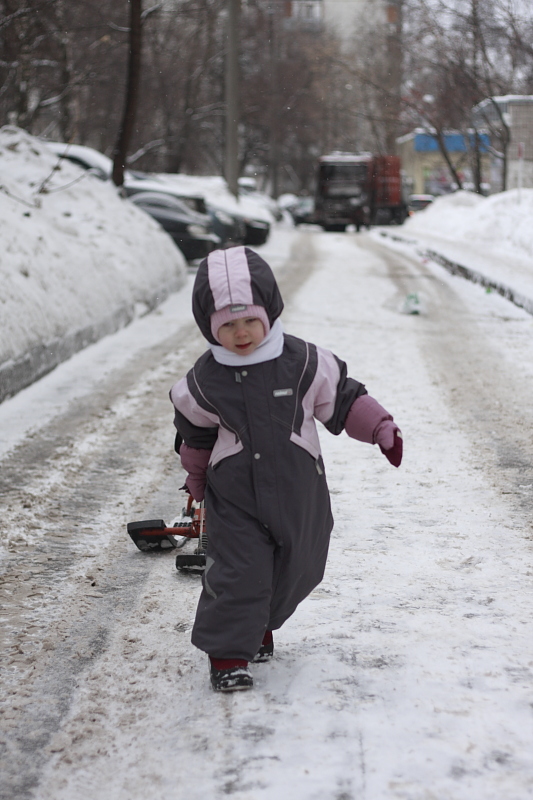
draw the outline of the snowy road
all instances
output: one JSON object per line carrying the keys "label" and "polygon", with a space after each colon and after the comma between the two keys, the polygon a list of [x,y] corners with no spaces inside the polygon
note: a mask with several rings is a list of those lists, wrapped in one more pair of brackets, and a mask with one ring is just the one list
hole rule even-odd
{"label": "snowy road", "polygon": [[[0,407],[3,562],[1,647],[3,675],[1,797],[11,800],[216,800],[228,795],[240,800],[520,800],[533,797],[533,523],[533,318],[499,297],[447,274],[441,267],[387,247],[375,235],[327,234],[312,229],[280,230],[262,250],[277,271],[286,301],[285,329],[334,350],[395,417],[405,433],[406,453],[402,468],[396,472],[375,449],[325,432],[321,436],[336,521],[326,579],[277,635],[275,662],[254,667],[254,692],[221,698],[208,689],[206,658],[189,641],[199,580],[175,573],[172,555],[141,555],[125,535],[126,520],[160,516],[170,519],[176,511],[175,490],[183,478],[172,452],[173,435],[167,390],[204,348],[188,314],[188,289],[168,301],[161,309],[77,356],[41,381]],[[414,291],[420,295],[425,313],[415,316],[400,313],[406,296]]]}

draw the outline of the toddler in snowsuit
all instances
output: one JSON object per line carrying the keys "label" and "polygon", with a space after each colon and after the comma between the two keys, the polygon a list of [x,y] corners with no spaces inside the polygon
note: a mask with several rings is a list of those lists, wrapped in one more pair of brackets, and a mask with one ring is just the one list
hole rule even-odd
{"label": "toddler in snowsuit", "polygon": [[315,418],[335,435],[345,430],[351,438],[378,445],[394,466],[400,466],[403,438],[391,415],[366,393],[364,385],[346,375],[346,365],[329,351],[284,333],[279,318],[284,305],[272,269],[258,254],[243,246],[212,252],[199,266],[193,290],[193,314],[210,348],[171,390],[181,463],[188,474],[185,484],[196,501],[206,500],[208,527],[208,547],[202,590],[192,634],[192,643],[209,655],[212,688],[221,692],[245,689],[254,685],[248,662],[269,660],[273,653],[272,631],[281,627],[298,605],[322,581],[333,522]]}

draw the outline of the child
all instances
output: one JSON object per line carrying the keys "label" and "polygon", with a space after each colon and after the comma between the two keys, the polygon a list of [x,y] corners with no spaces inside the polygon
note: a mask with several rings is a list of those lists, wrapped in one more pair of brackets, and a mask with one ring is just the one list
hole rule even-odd
{"label": "child", "polygon": [[258,254],[242,246],[213,252],[199,266],[193,290],[193,314],[210,348],[171,390],[179,452],[187,474],[186,485],[196,501],[206,500],[208,533],[206,567],[191,642],[209,655],[212,687],[218,691],[243,690],[254,685],[248,662],[267,661],[273,654],[272,631],[281,627],[297,606],[322,581],[333,522],[315,418],[336,436],[344,429],[350,437],[379,446],[393,466],[401,465],[402,437],[390,414],[368,395],[362,384],[346,375],[346,365],[329,351],[284,333],[279,318],[284,305],[272,270]]}

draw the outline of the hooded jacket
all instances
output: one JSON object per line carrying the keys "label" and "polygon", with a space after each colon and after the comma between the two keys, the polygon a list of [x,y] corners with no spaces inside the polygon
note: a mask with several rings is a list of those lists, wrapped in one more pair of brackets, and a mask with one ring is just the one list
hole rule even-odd
{"label": "hooded jacket", "polygon": [[[192,638],[193,643],[213,657],[253,659],[266,629],[278,629],[323,577],[333,520],[315,418],[334,434],[340,434],[355,400],[367,394],[364,385],[347,376],[346,365],[331,352],[284,333],[282,353],[278,357],[241,368],[218,363],[210,349],[203,354],[188,374],[171,389],[177,432],[187,447],[210,451],[205,495],[208,531],[207,565]],[[199,328],[210,344],[216,344],[211,331],[210,315],[226,306],[263,305],[272,326],[284,307],[272,270],[259,255],[242,246],[212,253],[199,267],[193,291],[193,312]]]}

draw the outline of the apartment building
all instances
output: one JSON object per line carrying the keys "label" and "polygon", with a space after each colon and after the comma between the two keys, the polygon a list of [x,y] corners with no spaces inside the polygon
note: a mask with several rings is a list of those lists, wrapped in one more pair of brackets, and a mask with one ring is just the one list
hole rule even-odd
{"label": "apartment building", "polygon": [[[507,95],[487,98],[473,108],[473,118],[476,126],[490,130],[493,147],[491,153],[491,177],[492,191],[500,191],[504,185],[508,189],[521,187],[533,189],[533,95]],[[503,174],[504,167],[506,172],[505,181]]]}

